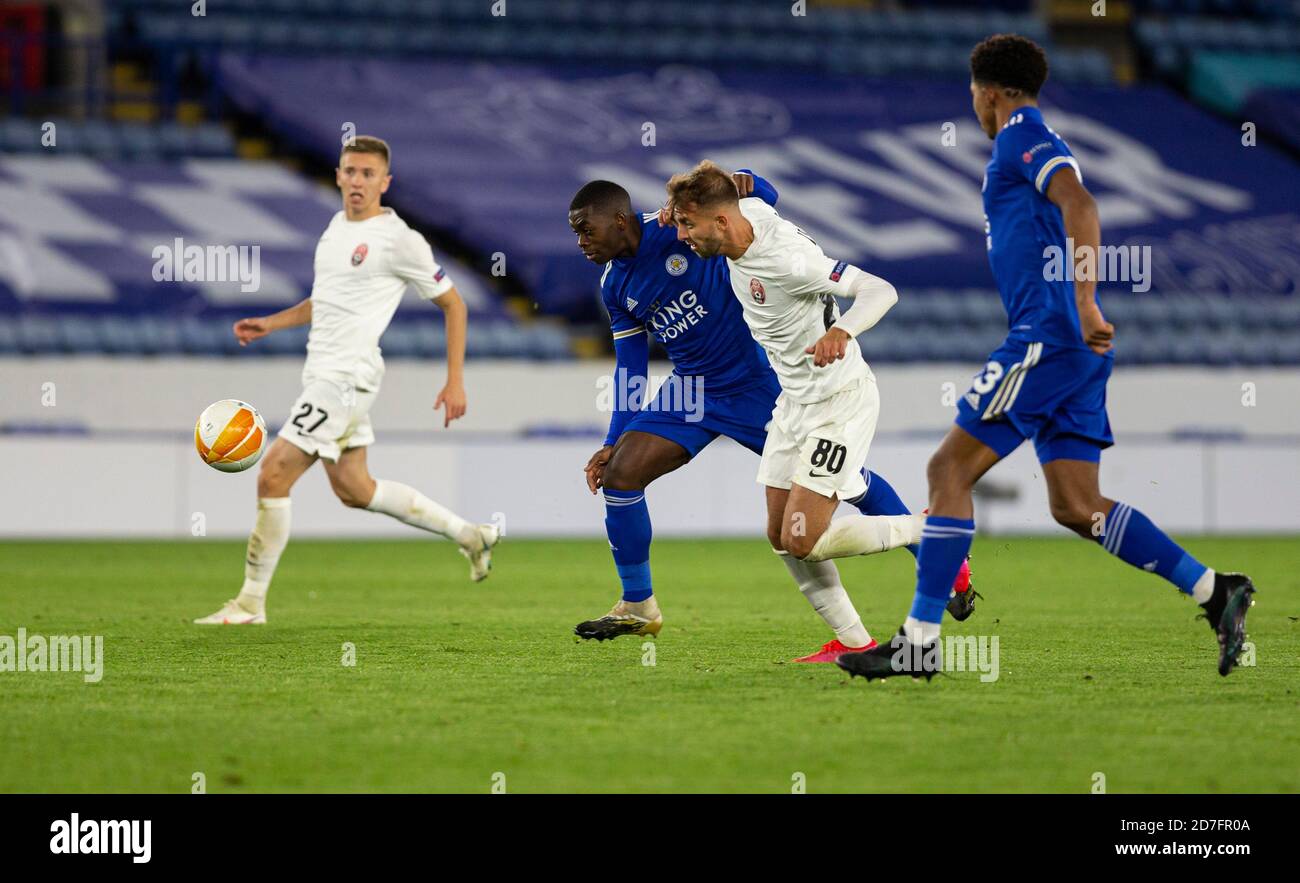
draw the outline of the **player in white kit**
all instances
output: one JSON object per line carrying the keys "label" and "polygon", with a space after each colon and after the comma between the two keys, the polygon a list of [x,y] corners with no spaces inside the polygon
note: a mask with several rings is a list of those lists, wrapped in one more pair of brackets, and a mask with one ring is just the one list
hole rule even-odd
{"label": "player in white kit", "polygon": [[[868,490],[862,473],[880,410],[875,379],[853,338],[875,325],[898,299],[894,286],[845,262],[829,259],[809,236],[759,199],[738,197],[725,172],[707,160],[688,173],[675,176],[668,184],[669,203],[680,239],[705,258],[721,253],[727,258],[733,291],[740,301],[752,336],[765,350],[782,387],[768,432],[756,480],[767,487],[768,535],[774,549],[810,562],[873,553],[919,542],[925,516],[849,516],[831,521],[838,502],[855,500]],[[854,298],[854,306],[841,317],[835,296]]]}
{"label": "player in white kit", "polygon": [[379,202],[391,183],[389,146],[381,139],[359,135],[344,146],[335,180],[343,195],[343,210],[334,216],[317,245],[314,264],[315,279],[310,297],[293,307],[270,316],[239,320],[233,330],[242,345],[278,330],[310,323],[302,392],[259,468],[257,520],[248,542],[244,583],[237,597],[195,624],[265,624],[265,599],[274,570],[290,534],[290,488],[320,458],[335,493],[343,505],[380,512],[454,541],[470,562],[472,580],[486,578],[500,530],[494,525],[470,523],[408,486],[394,481],[372,479],[366,464],[366,447],[375,440],[369,412],[379,390],[385,368],[378,345],[408,285],[445,311],[447,345],[447,379],[433,406],[444,409],[444,427],[466,412],[463,370],[467,322],[467,308],[422,236]]}

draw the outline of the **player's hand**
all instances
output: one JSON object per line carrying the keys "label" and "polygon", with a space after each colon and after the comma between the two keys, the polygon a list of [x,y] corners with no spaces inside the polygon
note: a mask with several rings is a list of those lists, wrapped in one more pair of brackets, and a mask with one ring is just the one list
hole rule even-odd
{"label": "player's hand", "polygon": [[1114,349],[1114,326],[1105,320],[1098,306],[1092,303],[1080,310],[1080,323],[1084,341],[1095,353],[1102,355]]}
{"label": "player's hand", "polygon": [[659,227],[671,226],[675,226],[675,222],[673,218],[673,207],[671,202],[667,202],[659,210],[657,219]]}
{"label": "player's hand", "polygon": [[445,415],[444,428],[448,427],[452,421],[461,418],[467,411],[467,400],[465,391],[462,384],[447,383],[438,395],[434,407],[435,411],[445,406]]}
{"label": "player's hand", "polygon": [[754,188],[754,178],[752,174],[744,172],[736,172],[732,174],[732,179],[737,189],[739,198],[745,198],[752,195]]}
{"label": "player's hand", "polygon": [[584,468],[588,487],[592,494],[596,494],[603,483],[603,474],[606,466],[612,455],[613,446],[606,445],[593,454]]}
{"label": "player's hand", "polygon": [[840,328],[832,327],[813,345],[806,348],[805,353],[814,355],[813,362],[816,367],[822,367],[845,357],[847,350],[848,343],[851,339],[850,335]]}
{"label": "player's hand", "polygon": [[241,346],[246,346],[249,342],[265,336],[273,331],[267,317],[256,317],[238,320],[233,326],[233,333]]}

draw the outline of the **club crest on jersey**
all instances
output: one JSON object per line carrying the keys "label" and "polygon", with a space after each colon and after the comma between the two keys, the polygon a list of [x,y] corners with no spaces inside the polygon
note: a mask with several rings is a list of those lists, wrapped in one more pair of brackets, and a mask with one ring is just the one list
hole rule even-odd
{"label": "club crest on jersey", "polygon": [[765,302],[766,295],[764,286],[758,278],[753,278],[750,284],[750,293],[756,303],[761,304]]}
{"label": "club crest on jersey", "polygon": [[351,264],[355,267],[360,266],[365,259],[368,253],[368,246],[364,243],[358,245],[352,254],[351,259]]}
{"label": "club crest on jersey", "polygon": [[686,256],[675,254],[667,258],[665,265],[667,272],[674,277],[680,276],[686,272],[688,266],[688,262]]}

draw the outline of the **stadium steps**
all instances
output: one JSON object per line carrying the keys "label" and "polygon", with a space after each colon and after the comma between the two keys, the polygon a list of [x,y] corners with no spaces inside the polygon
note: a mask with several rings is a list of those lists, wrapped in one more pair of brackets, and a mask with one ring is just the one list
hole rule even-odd
{"label": "stadium steps", "polygon": [[[274,356],[301,356],[305,351],[307,328],[295,328],[264,338],[255,347],[241,348],[231,333],[232,316],[171,316],[115,314],[52,314],[0,316],[0,356],[30,355],[213,356],[251,357]],[[543,360],[564,360],[575,355],[569,333],[560,325],[541,321],[522,326],[510,321],[481,318],[471,320],[467,353],[474,358],[529,358]],[[386,358],[443,358],[446,352],[445,330],[441,322],[425,319],[397,319],[380,341]]]}
{"label": "stadium steps", "polygon": [[158,86],[146,76],[140,66],[133,62],[113,62],[110,71],[110,80],[112,87],[112,96],[108,108],[108,117],[116,121],[146,123],[159,120],[162,116],[158,98]]}
{"label": "stadium steps", "polygon": [[[1152,295],[1102,295],[1106,316],[1117,326],[1117,357],[1120,364],[1237,366],[1300,365],[1300,296],[1227,296],[1212,294]],[[307,329],[295,329],[267,337],[254,348],[241,349],[230,332],[231,316],[137,316],[129,314],[55,313],[0,317],[0,355],[97,354],[141,356],[192,355],[252,357],[303,354]],[[887,318],[888,333],[867,333],[860,342],[867,360],[884,363],[957,362],[980,364],[1006,335],[1006,317],[996,293],[986,291],[906,290]],[[556,323],[482,318],[471,320],[468,351],[475,358],[519,357],[546,360],[607,355],[607,334],[575,335]],[[398,317],[380,342],[387,358],[442,358],[445,354],[445,331],[440,321]]]}

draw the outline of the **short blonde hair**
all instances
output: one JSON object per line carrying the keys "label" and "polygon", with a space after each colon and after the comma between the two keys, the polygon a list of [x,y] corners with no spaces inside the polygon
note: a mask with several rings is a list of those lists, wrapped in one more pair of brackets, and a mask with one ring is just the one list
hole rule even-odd
{"label": "short blonde hair", "polygon": [[688,172],[674,175],[666,185],[670,208],[688,207],[706,208],[724,204],[734,204],[738,202],[738,194],[732,176],[715,163],[705,159]]}
{"label": "short blonde hair", "polygon": [[389,145],[384,140],[373,136],[364,135],[356,136],[345,143],[339,159],[348,153],[374,154],[381,156],[386,166],[391,168],[391,151]]}

